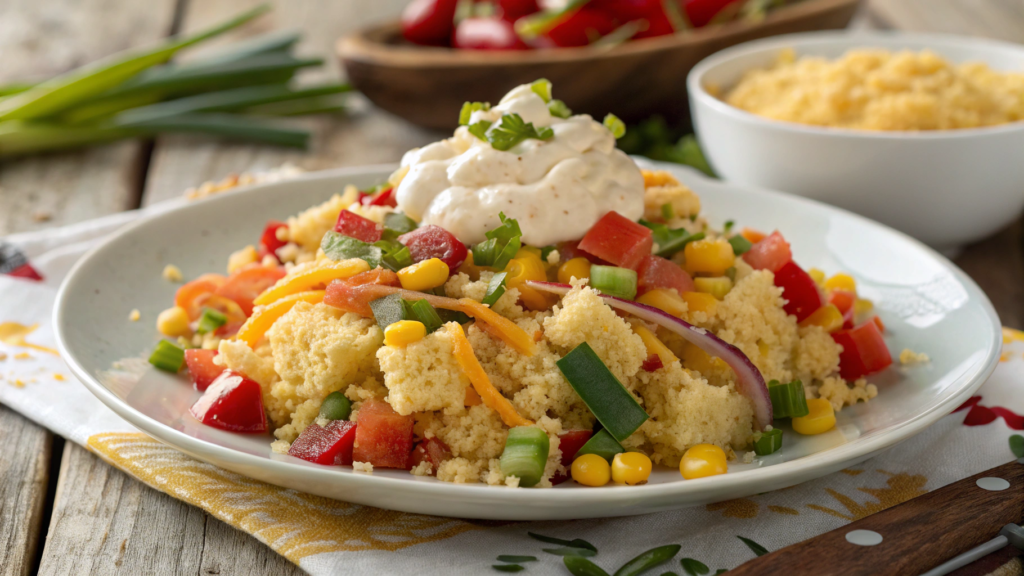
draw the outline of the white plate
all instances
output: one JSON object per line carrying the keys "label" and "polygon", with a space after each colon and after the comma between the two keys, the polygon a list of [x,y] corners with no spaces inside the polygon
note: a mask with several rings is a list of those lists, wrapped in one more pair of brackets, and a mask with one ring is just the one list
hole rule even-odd
{"label": "white plate", "polygon": [[226,193],[139,221],[81,259],[66,279],[56,301],[55,326],[61,352],[79,379],[107,406],[148,434],[196,458],[269,483],[342,500],[403,511],[469,518],[520,520],[565,519],[638,514],[720,501],[787,487],[850,466],[917,433],[967,400],[996,366],[1001,348],[1000,323],[989,301],[971,279],[938,254],[906,236],[858,216],[808,200],[707,180],[687,168],[665,165],[700,194],[706,212],[718,226],[727,219],[762,230],[780,229],[788,237],[798,263],[830,272],[846,270],[856,278],[863,295],[874,300],[888,329],[887,340],[895,357],[904,347],[930,354],[931,364],[910,369],[892,368],[870,379],[880,387],[876,400],[840,411],[835,431],[804,438],[787,430],[782,451],[749,464],[732,464],[726,476],[684,481],[677,470],[657,469],[646,486],[586,488],[567,483],[553,489],[527,489],[449,484],[399,471],[376,470],[369,476],[345,468],[316,465],[270,452],[271,437],[227,433],[198,424],[187,412],[198,395],[185,381],[150,368],[132,374],[130,361],[121,372],[110,369],[116,361],[146,355],[159,338],[151,322],[128,323],[128,311],[137,307],[150,320],[171,303],[176,286],[161,278],[166,263],[179,265],[188,279],[210,271],[222,271],[229,253],[257,240],[267,219],[280,219],[324,200],[350,182],[364,188],[384,179],[393,167],[345,169],[310,174],[294,180]]}

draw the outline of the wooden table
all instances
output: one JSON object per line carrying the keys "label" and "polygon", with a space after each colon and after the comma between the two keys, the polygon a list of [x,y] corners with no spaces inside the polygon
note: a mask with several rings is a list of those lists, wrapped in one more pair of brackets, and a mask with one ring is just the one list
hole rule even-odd
{"label": "wooden table", "polygon": [[[301,570],[249,536],[196,509],[141,484],[89,454],[0,405],[0,438],[18,450],[0,450],[0,576],[28,574],[228,574],[267,575],[302,574]],[[125,142],[83,151],[42,156],[0,164],[0,235],[66,224],[169,199],[188,187],[232,173],[271,168],[290,161],[307,169],[396,161],[404,150],[440,138],[369,107],[346,118],[305,120],[316,133],[310,153],[187,137],[162,137],[153,142]],[[180,31],[190,31],[235,14],[259,2],[251,0],[4,0],[0,5],[0,83],[58,73],[116,51],[146,44]],[[854,26],[949,32],[1024,41],[1024,4],[1018,0],[869,0]],[[245,30],[244,34],[284,28],[301,29],[306,33],[302,51],[330,57],[335,39],[350,29],[397,14],[407,0],[279,0],[277,10]],[[1020,221],[995,236],[967,248],[955,261],[990,295],[1005,325],[1024,328],[1024,263]],[[339,75],[334,62],[324,74]]]}

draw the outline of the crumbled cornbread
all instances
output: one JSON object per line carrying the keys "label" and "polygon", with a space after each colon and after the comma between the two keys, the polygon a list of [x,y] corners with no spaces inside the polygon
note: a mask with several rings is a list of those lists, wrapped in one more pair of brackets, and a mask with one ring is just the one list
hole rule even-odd
{"label": "crumbled cornbread", "polygon": [[334,227],[341,211],[358,200],[358,190],[353,186],[348,186],[342,195],[336,194],[323,204],[310,208],[294,217],[287,219],[289,240],[305,251],[314,253],[319,249],[323,236]]}
{"label": "crumbled cornbread", "polygon": [[925,353],[917,353],[910,349],[906,348],[901,351],[899,356],[899,360],[902,365],[906,366],[930,362],[930,357]]}
{"label": "crumbled cornbread", "polygon": [[170,282],[180,282],[183,280],[183,276],[181,270],[176,266],[172,264],[167,264],[163,270],[162,275],[164,279]]}
{"label": "crumbled cornbread", "polygon": [[141,314],[139,310],[138,309],[134,309],[130,312],[129,316],[129,320],[133,322],[137,321],[141,318]]}
{"label": "crumbled cornbread", "polygon": [[421,340],[403,347],[381,346],[376,353],[389,393],[387,399],[396,412],[403,415],[420,412],[462,407],[465,401],[466,389],[470,384],[455,359],[451,337],[446,330],[440,329]]}
{"label": "crumbled cornbread", "polygon": [[701,205],[699,197],[689,188],[683,185],[670,173],[666,171],[643,171],[645,182],[649,182],[645,191],[645,201],[644,218],[653,221],[660,221],[664,220],[663,206],[668,205],[674,218],[687,218],[699,214]]}

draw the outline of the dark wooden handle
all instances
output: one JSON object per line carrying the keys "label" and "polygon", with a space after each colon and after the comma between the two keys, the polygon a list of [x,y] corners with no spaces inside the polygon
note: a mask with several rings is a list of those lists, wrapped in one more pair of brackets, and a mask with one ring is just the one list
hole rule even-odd
{"label": "dark wooden handle", "polygon": [[[835,530],[787,547],[750,561],[729,572],[730,576],[767,575],[792,576],[802,574],[858,575],[902,575],[919,574],[996,536],[1001,528],[1008,523],[1020,523],[1024,517],[1024,464],[1014,461],[938,489]],[[856,545],[847,541],[846,535],[855,530],[870,530],[883,536],[882,542],[873,546]],[[986,490],[975,484],[979,478],[1003,478],[1010,483],[1010,487],[999,491]]]}

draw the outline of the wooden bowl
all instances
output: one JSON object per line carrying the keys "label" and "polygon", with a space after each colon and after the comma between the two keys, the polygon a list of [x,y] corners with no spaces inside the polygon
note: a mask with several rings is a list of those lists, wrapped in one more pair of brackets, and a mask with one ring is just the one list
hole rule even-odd
{"label": "wooden bowl", "polygon": [[350,81],[376,105],[415,124],[434,129],[453,129],[457,124],[459,110],[465,101],[487,101],[495,103],[512,87],[545,77],[553,83],[555,97],[563,100],[577,113],[588,113],[599,118],[611,111],[629,123],[657,113],[674,122],[687,116],[686,75],[696,63],[716,51],[749,40],[781,34],[846,27],[856,11],[859,0],[806,0],[773,11],[761,22],[737,22],[684,34],[627,42],[612,48],[583,47],[524,51],[478,51],[418,46],[403,41],[398,22],[370,27],[339,40],[337,49]]}

